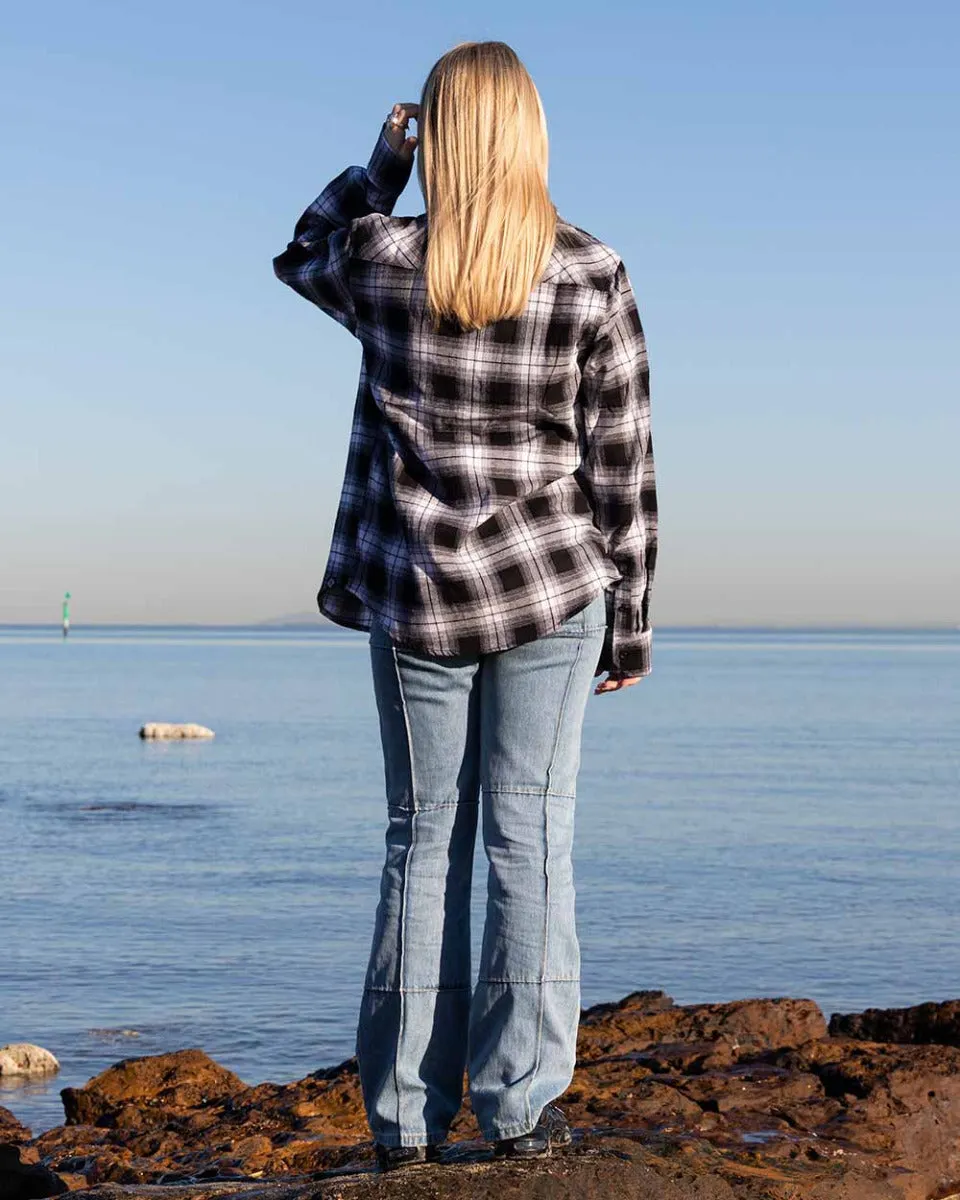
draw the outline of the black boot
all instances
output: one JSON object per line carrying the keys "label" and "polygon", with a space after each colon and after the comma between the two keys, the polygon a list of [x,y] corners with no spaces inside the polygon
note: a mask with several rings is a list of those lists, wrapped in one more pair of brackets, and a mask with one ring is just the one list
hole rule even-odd
{"label": "black boot", "polygon": [[439,1161],[441,1156],[439,1146],[434,1144],[411,1146],[386,1146],[375,1142],[375,1149],[378,1166],[382,1171],[386,1171],[413,1164],[435,1162]]}
{"label": "black boot", "polygon": [[535,1128],[528,1133],[511,1138],[497,1140],[494,1144],[494,1156],[520,1158],[532,1158],[548,1156],[553,1146],[568,1145],[572,1139],[570,1127],[563,1113],[555,1105],[547,1104],[542,1111]]}

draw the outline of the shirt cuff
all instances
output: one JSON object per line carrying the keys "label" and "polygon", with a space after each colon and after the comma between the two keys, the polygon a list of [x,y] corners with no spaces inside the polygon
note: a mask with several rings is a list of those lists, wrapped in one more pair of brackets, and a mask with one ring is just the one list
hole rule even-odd
{"label": "shirt cuff", "polygon": [[650,626],[642,627],[639,606],[625,601],[619,595],[615,585],[606,591],[607,628],[599,665],[599,670],[635,677],[644,677],[652,672],[652,630]]}
{"label": "shirt cuff", "polygon": [[611,670],[634,677],[643,677],[650,674],[652,669],[652,629],[648,629],[629,638],[619,637],[614,633],[612,658],[615,664]]}
{"label": "shirt cuff", "polygon": [[413,165],[412,155],[409,161],[401,157],[392,147],[387,139],[385,127],[381,127],[366,169],[367,176],[371,186],[378,193],[395,201],[404,189],[409,179]]}

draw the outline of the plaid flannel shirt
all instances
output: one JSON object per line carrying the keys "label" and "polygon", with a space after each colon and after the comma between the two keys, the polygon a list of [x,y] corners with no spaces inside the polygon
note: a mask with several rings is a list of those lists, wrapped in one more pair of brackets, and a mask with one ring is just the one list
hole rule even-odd
{"label": "plaid flannel shirt", "polygon": [[367,631],[375,617],[398,644],[439,656],[472,655],[502,650],[547,634],[606,588],[608,631],[599,668],[641,676],[651,672],[650,596],[657,551],[657,509],[645,339],[632,287],[622,260],[609,246],[560,217],[552,256],[522,315],[467,332],[448,320],[434,333],[425,306],[426,216],[390,216],[413,168],[391,146],[382,127],[367,166],[346,167],[300,216],[287,249],[272,260],[277,277],[352,332],[364,347],[342,490],[326,568],[317,598],[319,610],[338,624]]}

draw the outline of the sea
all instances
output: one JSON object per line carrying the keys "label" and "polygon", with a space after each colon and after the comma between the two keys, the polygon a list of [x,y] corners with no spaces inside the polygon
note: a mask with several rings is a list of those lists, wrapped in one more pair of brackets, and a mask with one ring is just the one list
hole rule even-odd
{"label": "sea", "polygon": [[[249,1083],[291,1081],[349,1057],[376,905],[386,819],[379,740],[365,637],[333,627],[82,627],[0,626],[0,1043],[30,1041],[55,1053],[61,1071],[41,1080],[0,1079],[0,1101],[37,1134],[63,1122],[60,1087],[78,1086],[120,1059],[197,1046]],[[635,687],[588,701],[576,814],[575,872],[584,1007],[641,989],[664,989],[678,1004],[783,996],[810,998],[829,1014],[960,997],[960,630],[660,628],[655,633],[653,673]],[[209,742],[145,742],[137,734],[147,721],[196,721],[216,731]],[[483,919],[485,872],[479,843],[474,876],[474,965]]]}

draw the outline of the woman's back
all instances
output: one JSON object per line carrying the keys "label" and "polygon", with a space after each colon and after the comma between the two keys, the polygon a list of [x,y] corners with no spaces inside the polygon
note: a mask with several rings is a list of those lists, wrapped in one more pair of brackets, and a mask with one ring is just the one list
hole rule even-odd
{"label": "woman's back", "polygon": [[273,262],[277,276],[348,328],[364,346],[348,459],[328,565],[317,597],[321,611],[341,624],[369,630],[372,613],[398,640],[435,654],[484,653],[506,649],[550,632],[601,589],[621,584],[613,666],[642,674],[649,669],[648,595],[656,553],[656,512],[645,339],[630,281],[617,253],[594,236],[559,217],[549,260],[521,313],[473,330],[430,313],[426,289],[427,214],[397,218],[390,213],[412,170],[380,133],[366,168],[347,167],[302,215],[289,248]]}

